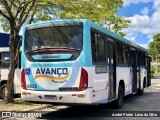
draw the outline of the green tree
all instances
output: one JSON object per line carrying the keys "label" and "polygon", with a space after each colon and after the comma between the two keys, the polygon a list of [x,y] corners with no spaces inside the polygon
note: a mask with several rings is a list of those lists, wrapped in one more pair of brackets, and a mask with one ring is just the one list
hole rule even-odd
{"label": "green tree", "polygon": [[[101,25],[103,20],[107,21],[108,24],[105,27],[109,29],[122,36],[126,36],[125,35],[121,30],[124,28],[128,28],[127,27],[130,22],[130,20],[123,19],[126,17],[121,18],[116,15],[116,14],[118,11],[118,9],[122,7],[123,1],[121,0],[114,0],[110,1],[106,0],[64,0],[56,0],[54,4],[52,5],[54,6],[53,9],[49,8],[46,9],[55,15],[56,12],[57,17],[59,17],[63,19],[70,19],[74,18],[81,19],[88,19]],[[58,8],[60,8],[55,11],[55,4],[57,9]],[[58,7],[57,6],[58,4],[60,6]]]}
{"label": "green tree", "polygon": [[122,29],[127,28],[129,23],[131,23],[131,21],[126,19],[124,18],[126,17],[120,18],[116,16],[115,15],[115,19],[112,21],[110,21],[114,24],[113,25],[111,29],[112,30],[116,33],[122,36],[123,37],[126,35],[123,31],[122,33]]}
{"label": "green tree", "polygon": [[24,23],[30,23],[38,19],[39,20],[46,20],[51,19],[48,12],[44,11],[46,6],[50,7],[49,6],[48,2],[52,2],[51,0],[47,0],[43,1],[39,0],[0,0],[0,19],[2,27],[5,31],[10,31],[10,38],[9,42],[10,54],[10,67],[9,71],[8,78],[5,95],[5,102],[8,103],[9,103],[13,102],[13,92],[14,94],[13,87],[13,81],[15,68],[20,46],[18,43],[18,39],[17,39],[21,28]]}
{"label": "green tree", "polygon": [[[10,31],[10,39],[9,43],[10,53],[10,62],[11,60],[10,66],[7,84],[6,89],[7,93],[5,99],[5,103],[9,103],[13,102],[13,83],[14,73],[20,45],[18,45],[18,39],[17,39],[21,28],[24,23],[29,24],[33,22],[48,20],[51,20],[55,18],[60,18],[69,19],[74,18],[89,19],[100,24],[102,23],[102,20],[106,20],[111,21],[114,17],[118,18],[116,14],[118,10],[122,5],[123,4],[122,0],[114,0],[110,1],[104,0],[0,0],[0,19],[2,27],[5,31]],[[125,23],[125,21],[118,20],[117,24],[120,25],[119,23]],[[117,32],[117,34],[120,27],[116,27]]]}
{"label": "green tree", "polygon": [[160,33],[159,33],[155,35],[154,34],[153,41],[149,43],[149,50],[148,48],[149,53],[152,57],[153,61],[157,60],[156,59],[160,54]]}
{"label": "green tree", "polygon": [[60,4],[63,11],[60,11],[58,14],[58,16],[61,16],[61,18],[70,18],[68,19],[72,18],[89,19],[93,21],[94,22],[101,22],[105,17],[105,19],[109,19],[113,14],[117,13],[119,7],[122,7],[122,0],[114,0],[110,1],[102,0],[64,0],[57,0],[58,4]]}

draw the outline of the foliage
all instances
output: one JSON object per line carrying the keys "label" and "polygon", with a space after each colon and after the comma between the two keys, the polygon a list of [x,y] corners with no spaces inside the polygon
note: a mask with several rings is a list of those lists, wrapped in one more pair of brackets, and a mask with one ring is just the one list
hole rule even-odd
{"label": "foliage", "polygon": [[154,41],[150,42],[148,52],[149,50],[149,53],[152,57],[154,62],[158,56],[159,59],[160,51],[160,33],[159,33],[155,35],[154,34],[153,40]]}
{"label": "foliage", "polygon": [[107,27],[108,28],[112,30],[116,33],[124,37],[126,34],[120,30],[124,29],[122,28],[127,28],[129,23],[131,23],[131,21],[126,19],[124,18],[126,17],[120,18],[116,16],[115,16],[113,17],[112,18],[112,19],[109,23]]}
{"label": "foliage", "polygon": [[43,1],[39,0],[27,0],[29,1],[23,0],[3,0],[5,1],[0,1],[1,8],[0,15],[1,15],[0,19],[2,28],[7,32],[10,30],[10,21],[15,22],[15,26],[17,26],[17,29],[21,27],[24,23],[29,24],[32,22],[42,21],[47,20],[51,20],[52,18],[49,14],[45,9],[46,6],[50,7],[48,2],[51,2],[51,0],[47,0]]}
{"label": "foliage", "polygon": [[[8,103],[9,103],[13,102],[13,95],[14,91],[13,90],[13,86],[14,82],[13,81],[16,63],[17,60],[20,47],[20,44],[18,44],[18,36],[21,28],[24,23],[31,23],[32,21],[39,20],[46,20],[51,18],[47,12],[43,8],[47,7],[46,6],[50,7],[48,3],[49,2],[51,2],[51,0],[47,0],[43,1],[39,0],[1,0],[0,3],[0,19],[2,28],[6,31],[10,31],[10,39],[9,43],[10,53],[10,67],[9,72],[6,89],[5,96],[5,102]],[[37,18],[39,19],[36,19]]]}
{"label": "foliage", "polygon": [[[19,11],[22,10],[20,13],[22,12],[26,14],[28,14],[26,20],[24,21],[26,24],[33,23],[40,21],[43,21],[57,19],[74,19],[72,18],[81,19],[88,19],[101,25],[102,25],[102,20],[107,20],[108,22],[107,26],[104,26],[107,28],[122,36],[126,35],[121,31],[122,29],[127,27],[131,20],[127,20],[119,17],[115,14],[119,11],[117,10],[122,7],[123,1],[121,0],[114,0],[110,1],[102,0],[64,0],[42,0],[44,1],[38,0],[29,0],[27,4],[29,3],[29,6],[31,6],[31,2],[34,3],[32,9],[29,10],[29,7],[23,8],[23,5],[26,5],[25,0],[21,0],[21,2],[18,1],[20,0],[8,0],[8,4],[10,4],[11,8],[12,6],[11,11],[16,19],[16,23],[23,17],[18,14]],[[1,25],[4,31],[9,31],[10,27],[10,25],[8,21],[5,17],[0,17]],[[7,13],[4,6],[2,4],[2,8],[1,8],[4,13]]]}
{"label": "foliage", "polygon": [[62,11],[59,12],[58,15],[59,16],[62,18],[68,18],[66,19],[76,18],[85,19],[89,19],[95,22],[98,22],[104,19],[108,19],[116,13],[117,13],[118,9],[118,8],[122,7],[122,0],[114,0],[110,1],[102,0],[70,0],[56,0],[56,3],[58,6],[59,4]]}
{"label": "foliage", "polygon": [[160,67],[157,67],[157,73],[160,73]]}
{"label": "foliage", "polygon": [[125,17],[121,18],[116,15],[116,14],[118,11],[118,9],[122,7],[123,1],[121,0],[114,0],[110,1],[104,0],[64,0],[55,0],[54,3],[55,4],[48,2],[50,3],[50,7],[46,7],[45,10],[49,12],[48,13],[52,14],[52,18],[54,15],[54,17],[62,19],[74,19],[72,18],[81,19],[88,19],[101,25],[103,20],[107,21],[108,24],[105,27],[109,29],[122,36],[126,36],[125,35],[121,30],[124,28],[128,28],[127,27],[130,22],[130,20],[126,20]]}
{"label": "foliage", "polygon": [[151,65],[151,77],[153,77],[155,72],[156,72],[156,69],[154,65]]}
{"label": "foliage", "polygon": [[13,81],[15,68],[18,55],[20,47],[20,45],[18,45],[18,39],[17,39],[21,28],[24,23],[29,24],[33,22],[51,20],[55,18],[64,18],[62,19],[74,18],[89,19],[100,24],[101,24],[103,19],[104,20],[112,21],[111,23],[116,21],[115,27],[113,24],[113,31],[114,29],[117,34],[125,35],[119,31],[123,28],[127,27],[127,25],[128,21],[122,19],[117,16],[116,14],[118,10],[122,5],[123,4],[122,0],[114,0],[110,1],[104,0],[55,0],[0,0],[0,19],[2,28],[6,31],[10,31],[10,40],[9,44],[10,50],[10,58],[11,60],[9,72],[7,84],[7,88],[6,103],[14,102],[13,101],[13,88]]}

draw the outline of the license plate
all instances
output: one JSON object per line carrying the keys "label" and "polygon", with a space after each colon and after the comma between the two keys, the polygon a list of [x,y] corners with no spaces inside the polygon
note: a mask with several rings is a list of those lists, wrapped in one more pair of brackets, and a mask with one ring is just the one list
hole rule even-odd
{"label": "license plate", "polygon": [[45,95],[45,99],[50,100],[57,100],[57,96],[55,95]]}

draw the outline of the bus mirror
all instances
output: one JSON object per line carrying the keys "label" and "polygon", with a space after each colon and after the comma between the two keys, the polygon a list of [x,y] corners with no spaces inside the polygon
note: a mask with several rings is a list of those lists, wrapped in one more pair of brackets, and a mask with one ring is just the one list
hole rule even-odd
{"label": "bus mirror", "polygon": [[6,61],[10,61],[10,58],[8,57],[4,57],[5,62]]}

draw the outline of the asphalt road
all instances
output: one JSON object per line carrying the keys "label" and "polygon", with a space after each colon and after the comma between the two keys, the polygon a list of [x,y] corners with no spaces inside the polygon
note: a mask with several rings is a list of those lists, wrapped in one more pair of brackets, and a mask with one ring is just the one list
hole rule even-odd
{"label": "asphalt road", "polygon": [[[108,105],[92,106],[74,106],[70,107],[66,106],[56,106],[48,108],[43,109],[42,115],[43,118],[36,118],[36,119],[40,119],[47,120],[62,120],[66,119],[71,120],[83,120],[81,119],[91,120],[95,119],[102,120],[144,120],[160,120],[160,117],[128,117],[129,114],[130,115],[134,114],[134,116],[138,113],[144,115],[145,112],[151,116],[154,115],[152,116],[156,116],[156,112],[154,111],[159,111],[159,115],[160,113],[160,79],[152,79],[152,86],[145,88],[145,92],[144,95],[141,96],[137,95],[132,95],[125,97],[125,99],[124,104],[122,108],[117,110],[112,107],[113,103],[107,104]],[[127,115],[127,117],[108,117],[111,116],[116,113],[125,114]],[[27,118],[29,120],[35,120],[35,119],[35,118],[29,119]],[[150,113],[147,112],[150,111]]]}
{"label": "asphalt road", "polygon": [[[141,96],[137,95],[131,95],[126,97],[122,108],[117,110],[112,107],[112,103],[106,105],[94,106],[78,106],[70,107],[62,106],[44,109],[43,111],[49,111],[42,115],[44,120],[49,120],[68,119],[88,119],[96,119],[119,120],[152,120],[150,119],[156,120],[160,120],[160,117],[153,117],[151,116],[156,116],[156,112],[154,111],[159,111],[160,113],[160,79],[152,79],[152,86],[145,88],[145,92],[144,95]],[[134,114],[134,116],[138,113],[144,115],[145,111],[150,117],[129,117],[127,116]],[[113,113],[119,113],[126,114],[127,117],[107,117],[113,115]],[[146,111],[150,111],[149,113]],[[43,118],[38,118],[41,119]]]}

